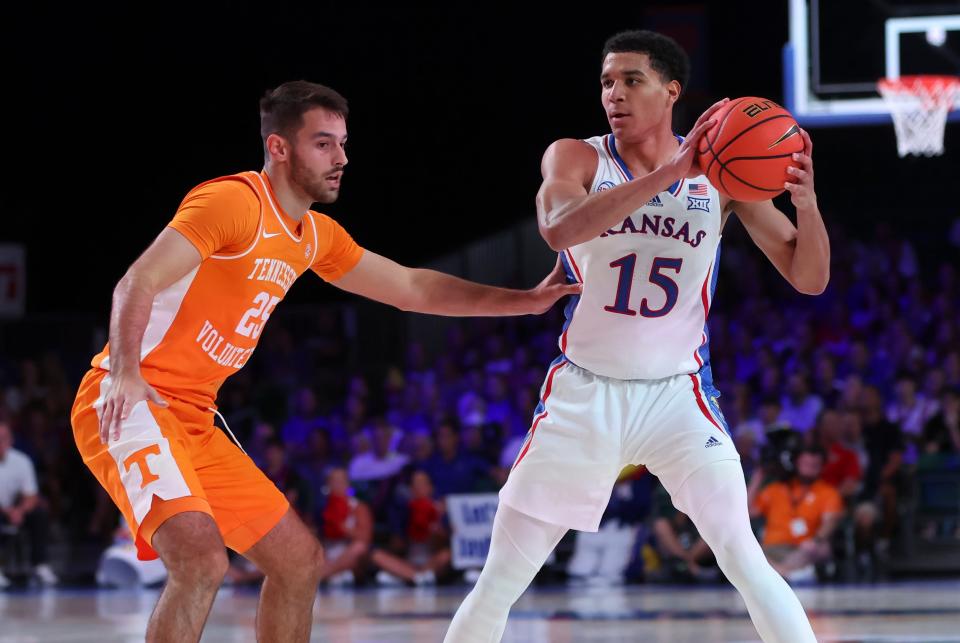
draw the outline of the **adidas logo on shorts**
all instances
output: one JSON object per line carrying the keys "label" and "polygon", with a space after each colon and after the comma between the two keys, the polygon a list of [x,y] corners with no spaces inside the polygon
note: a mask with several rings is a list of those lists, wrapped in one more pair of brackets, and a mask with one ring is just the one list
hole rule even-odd
{"label": "adidas logo on shorts", "polygon": [[705,445],[706,448],[708,448],[721,445],[722,443],[714,437],[712,435],[707,441]]}

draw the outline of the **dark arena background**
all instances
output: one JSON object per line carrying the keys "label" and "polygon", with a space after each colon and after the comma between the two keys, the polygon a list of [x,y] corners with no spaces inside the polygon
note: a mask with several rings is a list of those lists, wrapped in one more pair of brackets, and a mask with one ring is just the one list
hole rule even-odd
{"label": "dark arena background", "polygon": [[[693,73],[674,112],[674,130],[684,135],[702,111],[721,97],[760,96],[785,104],[814,140],[815,192],[831,241],[831,282],[819,297],[799,294],[779,275],[734,216],[724,230],[718,284],[709,322],[714,381],[747,478],[792,482],[800,449],[818,445],[826,456],[821,476],[844,500],[825,559],[785,573],[822,641],[960,641],[960,235],[960,90],[947,109],[943,154],[900,156],[891,115],[875,89],[894,51],[900,75],[960,76],[960,3],[865,0],[587,4],[493,4],[239,3],[7,6],[2,25],[6,162],[0,258],[0,641],[140,641],[166,576],[162,563],[140,563],[118,510],[85,466],[74,443],[69,413],[81,378],[106,341],[113,287],[171,218],[188,190],[211,178],[264,167],[257,104],[265,90],[297,78],[330,85],[350,101],[348,164],[337,203],[314,208],[338,220],[361,246],[409,266],[428,267],[498,287],[533,288],[557,261],[537,231],[535,203],[543,151],[557,138],[586,138],[610,132],[600,101],[600,53],[606,37],[626,29],[651,29],[674,37],[690,55]],[[564,321],[564,301],[541,316],[454,319],[406,313],[341,291],[310,275],[298,281],[274,313],[249,364],[221,388],[216,404],[237,439],[327,547],[328,561],[345,547],[358,547],[355,565],[322,578],[314,607],[312,641],[439,641],[483,563],[498,495],[531,424]],[[745,606],[690,523],[643,467],[621,473],[598,534],[570,531],[512,612],[503,641],[758,641]],[[231,551],[230,567],[210,614],[203,640],[253,640],[260,572]],[[335,523],[342,498],[331,484],[331,472],[347,474],[349,502],[364,504],[372,519],[369,537],[351,541]],[[17,452],[29,460],[37,480],[36,494],[10,464]],[[763,544],[769,522],[759,506],[752,526]],[[416,472],[425,472],[429,504],[418,503]],[[382,561],[408,560],[409,578]],[[793,218],[789,194],[774,203]]]}

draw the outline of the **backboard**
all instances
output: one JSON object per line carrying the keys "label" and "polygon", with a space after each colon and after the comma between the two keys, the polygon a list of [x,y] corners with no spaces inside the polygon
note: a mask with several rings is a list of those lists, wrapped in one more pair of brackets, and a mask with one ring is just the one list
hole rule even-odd
{"label": "backboard", "polygon": [[[877,80],[915,74],[960,75],[960,1],[945,3],[917,2],[909,0],[789,0],[789,41],[783,51],[784,77],[784,104],[804,127],[849,126],[891,123],[890,113],[877,90]],[[951,121],[960,121],[960,97],[947,118]]]}

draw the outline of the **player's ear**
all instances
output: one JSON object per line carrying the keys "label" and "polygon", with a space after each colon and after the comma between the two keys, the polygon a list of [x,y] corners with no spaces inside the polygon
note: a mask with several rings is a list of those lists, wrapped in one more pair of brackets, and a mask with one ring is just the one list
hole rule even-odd
{"label": "player's ear", "polygon": [[681,91],[681,87],[680,83],[676,80],[671,80],[666,86],[667,91],[673,103],[674,103],[679,99]]}
{"label": "player's ear", "polygon": [[275,133],[269,135],[266,140],[266,147],[269,158],[274,161],[284,161],[288,160],[290,153],[290,147],[286,139]]}

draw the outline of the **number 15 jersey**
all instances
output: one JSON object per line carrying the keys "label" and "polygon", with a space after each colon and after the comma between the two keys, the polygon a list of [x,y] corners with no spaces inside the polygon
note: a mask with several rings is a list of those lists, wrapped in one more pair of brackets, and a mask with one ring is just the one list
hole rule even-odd
{"label": "number 15 jersey", "polygon": [[[704,176],[680,181],[654,196],[647,204],[598,237],[560,252],[568,279],[584,284],[581,296],[571,299],[566,309],[566,321],[558,344],[570,362],[599,375],[620,379],[659,379],[681,374],[701,372],[706,384],[712,385],[706,320],[715,288],[720,237],[721,209],[719,193]],[[633,178],[617,151],[615,138],[610,134],[585,140],[598,152],[598,163],[590,193],[608,190]]]}
{"label": "number 15 jersey", "polygon": [[[270,315],[297,278],[309,268],[327,281],[338,279],[358,264],[363,251],[340,225],[326,215],[308,211],[298,223],[282,211],[265,173],[248,172],[212,180],[197,187],[185,197],[169,226],[192,242],[203,259],[198,267],[155,296],[140,350],[141,372],[145,379],[163,394],[206,410],[214,405],[218,389],[228,376],[236,372],[250,359]],[[109,345],[91,361],[94,367],[110,370]]]}

